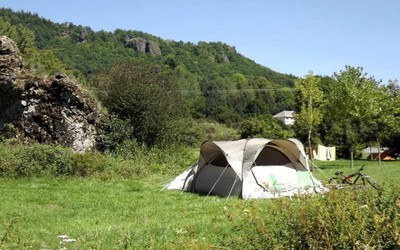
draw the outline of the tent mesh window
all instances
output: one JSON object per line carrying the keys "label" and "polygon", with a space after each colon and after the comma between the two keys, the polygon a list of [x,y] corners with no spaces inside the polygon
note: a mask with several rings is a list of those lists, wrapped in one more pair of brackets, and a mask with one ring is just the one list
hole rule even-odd
{"label": "tent mesh window", "polygon": [[291,163],[290,159],[283,153],[279,150],[275,148],[270,146],[266,146],[260,153],[255,162],[255,165],[259,166],[278,165],[286,165]]}
{"label": "tent mesh window", "polygon": [[225,156],[221,151],[210,163],[211,164],[218,167],[222,167],[224,168],[228,166],[226,165],[229,165]]}

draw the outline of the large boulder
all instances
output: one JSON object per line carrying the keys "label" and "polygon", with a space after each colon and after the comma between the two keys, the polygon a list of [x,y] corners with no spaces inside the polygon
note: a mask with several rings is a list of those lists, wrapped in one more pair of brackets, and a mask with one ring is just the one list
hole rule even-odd
{"label": "large boulder", "polygon": [[127,40],[125,45],[130,48],[133,48],[135,51],[140,52],[146,52],[146,46],[147,40],[143,38],[132,38]]}
{"label": "large boulder", "polygon": [[152,56],[162,55],[161,54],[161,50],[158,44],[154,41],[149,40],[142,38],[130,38],[125,41],[125,46],[131,48],[132,48],[137,52],[146,53],[151,55]]}
{"label": "large boulder", "polygon": [[83,152],[93,149],[95,145],[96,126],[99,119],[99,114],[96,101],[83,89],[65,75],[63,74],[58,74],[44,78],[38,78],[33,76],[31,72],[23,67],[20,54],[14,42],[10,39],[4,36],[0,38],[0,130],[8,124],[13,124],[17,131],[17,136],[24,141],[34,141],[42,143],[52,143],[70,147],[79,152]]}
{"label": "large boulder", "polygon": [[153,56],[160,55],[161,55],[161,50],[159,46],[156,42],[152,41],[147,41],[146,48],[146,52]]}

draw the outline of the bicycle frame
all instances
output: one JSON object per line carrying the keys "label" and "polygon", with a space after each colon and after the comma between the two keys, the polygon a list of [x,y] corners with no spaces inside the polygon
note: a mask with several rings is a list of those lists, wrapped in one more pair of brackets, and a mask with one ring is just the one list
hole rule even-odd
{"label": "bicycle frame", "polygon": [[[341,177],[341,183],[344,184],[354,185],[357,184],[357,183],[360,178],[363,179],[364,176],[364,174],[360,172],[364,169],[365,166],[363,165],[361,168],[354,173],[349,175],[344,175],[343,171],[339,171],[334,174],[338,176],[340,175]],[[353,180],[352,180],[356,175],[356,177],[353,182]],[[365,181],[363,180],[363,184],[365,184]]]}
{"label": "bicycle frame", "polygon": [[[334,177],[329,180],[329,184],[334,184],[336,188],[338,188],[343,187],[343,183],[345,185],[353,186],[358,186],[365,187],[367,182],[369,184],[376,189],[380,189],[381,187],[377,184],[375,180],[374,180],[369,176],[361,172],[364,170],[365,165],[364,165],[354,173],[349,175],[344,175],[343,171],[338,171],[335,173],[335,177]],[[359,180],[362,180],[362,183],[359,183]]]}

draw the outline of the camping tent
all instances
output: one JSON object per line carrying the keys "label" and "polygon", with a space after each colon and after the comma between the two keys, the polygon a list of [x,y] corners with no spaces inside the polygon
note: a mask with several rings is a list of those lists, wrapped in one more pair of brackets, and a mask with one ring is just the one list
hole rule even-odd
{"label": "camping tent", "polygon": [[325,191],[322,184],[314,178],[308,167],[308,162],[305,155],[302,143],[295,139],[274,139],[274,140],[259,138],[253,139],[243,139],[235,141],[206,141],[202,143],[200,150],[200,156],[198,162],[177,177],[165,187],[168,189],[175,189],[195,192],[208,195],[216,195],[224,197],[231,196],[238,196],[244,199],[255,198],[269,198],[299,194],[321,192]]}

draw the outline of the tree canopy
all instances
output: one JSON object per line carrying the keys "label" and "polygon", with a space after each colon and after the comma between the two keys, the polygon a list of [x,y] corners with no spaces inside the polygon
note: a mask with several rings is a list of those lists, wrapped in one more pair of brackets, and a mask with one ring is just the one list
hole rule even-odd
{"label": "tree canopy", "polygon": [[139,64],[131,62],[126,62],[115,65],[98,76],[97,83],[98,95],[100,99],[110,112],[121,118],[129,120],[131,125],[133,138],[150,145],[163,143],[165,141],[172,140],[179,141],[179,137],[183,134],[185,128],[177,126],[182,119],[189,119],[187,110],[183,104],[180,94],[177,90],[173,78],[168,74],[163,72],[158,67],[145,64]]}

